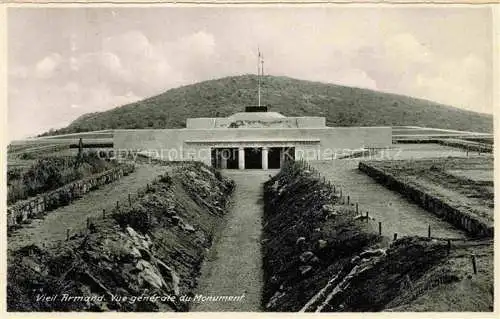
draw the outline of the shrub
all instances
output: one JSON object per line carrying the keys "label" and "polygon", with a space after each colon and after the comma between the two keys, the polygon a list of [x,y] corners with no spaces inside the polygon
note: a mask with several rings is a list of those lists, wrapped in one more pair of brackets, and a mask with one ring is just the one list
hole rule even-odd
{"label": "shrub", "polygon": [[139,204],[132,207],[125,207],[116,212],[112,214],[112,216],[122,228],[129,226],[143,233],[148,232],[152,227],[153,221],[152,223],[153,217],[145,207]]}
{"label": "shrub", "polygon": [[21,178],[22,174],[22,170],[19,168],[9,168],[7,172],[7,182],[8,184],[13,181]]}

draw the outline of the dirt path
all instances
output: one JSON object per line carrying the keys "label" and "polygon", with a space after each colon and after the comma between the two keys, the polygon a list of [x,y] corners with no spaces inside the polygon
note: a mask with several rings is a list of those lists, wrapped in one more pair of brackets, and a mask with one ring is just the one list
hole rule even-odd
{"label": "dirt path", "polygon": [[29,224],[20,229],[16,230],[8,239],[8,248],[14,250],[33,243],[40,244],[42,243],[48,246],[55,241],[66,239],[66,229],[80,229],[85,226],[87,217],[101,216],[103,208],[109,211],[115,206],[117,201],[124,203],[128,202],[128,193],[135,193],[139,188],[143,187],[157,176],[167,171],[168,167],[162,166],[138,165],[135,171],[131,174],[87,194],[70,205],[53,210],[40,219],[35,219]]}
{"label": "dirt path", "polygon": [[241,302],[207,302],[193,303],[191,311],[259,311],[260,307],[263,282],[262,259],[260,240],[262,227],[261,222],[263,211],[262,184],[275,172],[255,170],[245,171],[232,171],[228,170],[223,172],[236,182],[236,186],[230,212],[228,213],[226,225],[223,225],[220,237],[216,239],[210,255],[202,268],[202,272],[197,293],[206,296],[244,296]]}
{"label": "dirt path", "polygon": [[358,203],[360,211],[364,212],[369,211],[370,217],[376,218],[373,222],[378,228],[378,221],[382,222],[382,231],[385,236],[392,237],[397,232],[399,237],[407,235],[414,235],[427,236],[428,226],[431,225],[431,231],[433,236],[440,237],[466,237],[465,232],[461,231],[445,221],[440,219],[435,215],[414,204],[398,193],[390,190],[379,184],[371,178],[358,170],[358,160],[334,160],[332,161],[321,161],[311,162],[311,165],[318,169],[325,177],[329,179],[337,186],[341,186],[343,191],[344,195],[349,195],[352,203]]}

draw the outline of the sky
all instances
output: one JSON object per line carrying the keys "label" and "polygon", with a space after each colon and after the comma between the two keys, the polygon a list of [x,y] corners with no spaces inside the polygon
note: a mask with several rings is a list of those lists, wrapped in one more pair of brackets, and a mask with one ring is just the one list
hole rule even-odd
{"label": "sky", "polygon": [[8,106],[9,140],[22,138],[65,126],[82,114],[106,110],[158,94],[178,86],[231,75],[257,73],[257,47],[264,54],[265,74],[289,76],[300,79],[353,86],[423,98],[478,112],[493,113],[492,100],[492,20],[491,9],[484,7],[404,7],[330,7],[221,7],[85,8],[9,8],[7,21],[8,61]]}

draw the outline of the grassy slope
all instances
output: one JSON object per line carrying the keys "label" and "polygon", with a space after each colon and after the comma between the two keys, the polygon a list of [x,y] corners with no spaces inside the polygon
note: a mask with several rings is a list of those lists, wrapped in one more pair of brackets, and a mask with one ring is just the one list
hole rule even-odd
{"label": "grassy slope", "polygon": [[[356,88],[300,80],[284,77],[266,76],[263,86],[263,102],[271,106],[270,110],[280,112],[287,116],[325,116],[329,126],[346,126],[357,125],[361,126],[380,125],[413,125],[485,132],[491,132],[493,128],[492,116],[463,110],[420,99]],[[207,117],[226,116],[243,110],[245,106],[256,103],[256,75],[243,75],[207,81],[169,90],[162,94],[104,112],[83,115],[67,127],[54,132],[57,134],[117,128],[183,128],[187,117]]]}

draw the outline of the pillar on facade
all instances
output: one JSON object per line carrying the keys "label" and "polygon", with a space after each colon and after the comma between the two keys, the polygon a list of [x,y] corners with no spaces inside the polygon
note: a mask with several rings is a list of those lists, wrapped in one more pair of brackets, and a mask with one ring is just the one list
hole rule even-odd
{"label": "pillar on facade", "polygon": [[226,156],[229,155],[225,153],[227,153],[226,150],[223,150],[221,153],[221,161],[220,163],[221,169],[227,169],[227,161],[228,157]]}
{"label": "pillar on facade", "polygon": [[219,149],[215,149],[215,163],[211,163],[213,164],[215,168],[219,168],[220,167],[219,165],[219,161],[220,153]]}
{"label": "pillar on facade", "polygon": [[268,147],[263,147],[262,150],[262,169],[268,169]]}
{"label": "pillar on facade", "polygon": [[285,149],[284,147],[280,149],[280,168],[283,167],[285,160],[285,155],[286,147]]}
{"label": "pillar on facade", "polygon": [[245,169],[245,151],[243,147],[240,147],[238,151],[238,168],[241,169]]}

